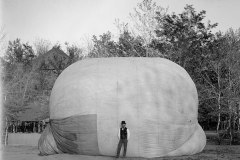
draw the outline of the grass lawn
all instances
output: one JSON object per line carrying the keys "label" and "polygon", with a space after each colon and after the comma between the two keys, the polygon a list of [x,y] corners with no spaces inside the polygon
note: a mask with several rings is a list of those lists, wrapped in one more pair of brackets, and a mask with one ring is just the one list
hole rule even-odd
{"label": "grass lawn", "polygon": [[[87,156],[79,155],[59,154],[47,156],[40,156],[38,155],[39,151],[38,151],[37,147],[23,146],[9,146],[1,148],[2,155],[2,159],[5,160],[112,160],[117,158],[112,157],[100,156]],[[208,144],[201,153],[190,156],[173,157],[157,158],[152,158],[152,160],[215,160],[229,160],[240,160],[240,145],[231,146],[227,145],[210,145]],[[127,160],[147,160],[144,158],[125,158]],[[123,159],[124,158],[119,158],[119,159]]]}

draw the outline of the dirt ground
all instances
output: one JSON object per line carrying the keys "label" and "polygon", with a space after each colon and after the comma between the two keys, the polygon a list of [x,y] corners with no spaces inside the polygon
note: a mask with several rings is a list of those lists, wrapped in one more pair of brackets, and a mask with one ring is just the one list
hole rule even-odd
{"label": "dirt ground", "polygon": [[[6,146],[8,147],[4,147],[1,149],[2,155],[2,159],[5,160],[113,160],[117,159],[113,157],[99,156],[89,156],[79,155],[59,154],[47,156],[39,156],[38,153],[39,153],[37,147],[23,146]],[[216,145],[207,145],[201,153],[195,155],[189,156],[174,157],[158,158],[153,158],[150,160],[240,160],[240,145],[236,146],[220,145],[222,146]],[[147,160],[144,158],[125,158],[127,160]],[[123,159],[123,158],[119,158],[119,160]]]}

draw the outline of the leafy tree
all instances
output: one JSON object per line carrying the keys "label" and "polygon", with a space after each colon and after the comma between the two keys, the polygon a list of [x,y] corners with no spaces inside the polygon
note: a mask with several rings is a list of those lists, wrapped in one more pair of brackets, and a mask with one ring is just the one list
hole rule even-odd
{"label": "leafy tree", "polygon": [[112,36],[110,32],[108,32],[101,35],[99,36],[99,40],[94,34],[93,39],[93,48],[88,55],[88,56],[92,58],[109,57],[116,57],[117,55],[117,50],[116,41],[115,43],[112,39]]}
{"label": "leafy tree", "polygon": [[33,58],[35,57],[34,52],[32,48],[28,43],[22,44],[20,40],[21,39],[17,39],[12,42],[10,40],[9,43],[6,53],[5,58],[5,60],[8,62],[12,64],[19,63],[21,63],[25,65],[30,65],[30,62],[31,64]]}
{"label": "leafy tree", "polygon": [[83,50],[76,45],[69,45],[66,41],[65,46],[66,44],[67,53],[69,56],[69,65],[75,62],[84,58],[83,51]]}
{"label": "leafy tree", "polygon": [[240,30],[234,31],[231,28],[225,35],[227,43],[226,45],[226,49],[227,49],[225,62],[226,66],[226,88],[224,94],[226,99],[226,103],[228,107],[228,120],[229,124],[228,126],[230,138],[230,145],[233,141],[233,134],[235,129],[236,123],[236,121],[239,129],[239,116],[240,88],[240,70],[239,72],[240,64]]}
{"label": "leafy tree", "polygon": [[[25,69],[23,64],[19,64],[19,63],[14,66],[14,69],[9,70],[5,68],[7,65],[7,63],[5,63],[4,67],[6,72],[2,75],[3,85],[4,83],[3,90],[3,94],[5,99],[4,103],[5,113],[9,118],[16,118],[16,115],[20,112],[25,110],[27,105],[36,98],[37,94],[37,89],[33,87],[36,83],[36,82],[34,78],[35,74],[32,70],[27,70]],[[10,78],[8,74],[12,75]]]}
{"label": "leafy tree", "polygon": [[36,57],[34,52],[31,46],[27,43],[23,43],[19,40],[21,39],[17,39],[12,42],[10,41],[4,57],[0,60],[2,61],[3,73],[1,76],[2,81],[4,85],[3,90],[3,94],[5,99],[4,102],[4,108],[5,114],[8,118],[12,119],[16,119],[19,112],[21,112],[27,109],[26,107],[34,101],[37,101],[39,97],[39,89],[38,85],[39,83],[38,74],[36,66]]}
{"label": "leafy tree", "polygon": [[154,40],[153,41],[151,46],[156,49],[163,53],[167,57],[175,62],[179,64],[186,69],[191,73],[191,68],[198,64],[196,60],[198,60],[205,56],[204,49],[209,43],[211,43],[214,36],[211,32],[211,28],[212,29],[218,25],[209,23],[207,26],[203,23],[203,18],[204,20],[206,11],[202,11],[197,14],[192,5],[187,5],[184,10],[181,14],[177,15],[174,13],[170,15],[166,14],[163,18],[161,13],[157,12],[156,18],[159,23],[159,27],[156,31],[157,36],[164,40],[159,41],[158,39]]}
{"label": "leafy tree", "polygon": [[217,33],[214,41],[210,44],[208,48],[207,57],[203,62],[199,68],[202,71],[198,72],[202,79],[196,82],[199,87],[199,92],[200,102],[209,108],[200,105],[200,113],[206,113],[205,118],[208,119],[207,114],[212,118],[216,118],[216,129],[218,133],[220,129],[225,129],[220,127],[220,125],[223,121],[228,122],[226,133],[230,136],[230,143],[232,143],[234,138],[234,131],[237,125],[239,130],[239,105],[240,85],[239,80],[240,74],[239,70],[240,66],[240,54],[239,50],[240,45],[239,30],[235,32],[233,30],[229,30],[226,34]]}
{"label": "leafy tree", "polygon": [[120,35],[119,40],[117,45],[118,55],[120,57],[146,57],[147,55],[147,53],[145,47],[143,45],[143,39],[140,37],[136,37],[136,38],[131,35],[130,32],[126,31],[125,31]]}
{"label": "leafy tree", "polygon": [[145,48],[142,43],[143,43],[143,41],[140,36],[136,38],[132,36],[130,32],[126,31],[125,30],[122,34],[121,33],[117,42],[115,42],[111,37],[111,33],[109,32],[105,34],[99,36],[99,38],[98,40],[96,36],[93,37],[93,41],[94,45],[93,50],[90,52],[89,57],[146,57],[147,53]]}
{"label": "leafy tree", "polygon": [[225,63],[224,61],[226,57],[227,48],[226,47],[226,38],[221,34],[223,33],[217,33],[215,39],[209,46],[208,50],[204,50],[207,54],[207,56],[198,67],[198,78],[197,85],[199,92],[200,106],[199,112],[201,113],[204,106],[200,105],[203,104],[209,107],[208,112],[208,114],[205,114],[204,118],[205,120],[212,119],[216,119],[217,124],[216,129],[218,133],[218,131],[220,126],[221,118],[223,114],[225,105],[224,106],[223,96],[223,92],[225,88],[225,82],[226,74]]}

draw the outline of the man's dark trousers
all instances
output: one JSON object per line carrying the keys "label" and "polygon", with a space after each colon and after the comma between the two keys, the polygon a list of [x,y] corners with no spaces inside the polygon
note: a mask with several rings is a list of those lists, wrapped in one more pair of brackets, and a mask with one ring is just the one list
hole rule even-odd
{"label": "man's dark trousers", "polygon": [[117,153],[117,157],[119,157],[120,152],[122,145],[124,145],[124,149],[123,156],[124,158],[126,156],[127,146],[128,140],[126,139],[120,139],[118,144]]}

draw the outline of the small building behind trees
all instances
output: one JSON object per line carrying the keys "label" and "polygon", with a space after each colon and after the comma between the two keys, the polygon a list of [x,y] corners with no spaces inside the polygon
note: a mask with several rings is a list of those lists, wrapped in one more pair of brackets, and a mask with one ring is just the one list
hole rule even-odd
{"label": "small building behind trees", "polygon": [[70,59],[68,55],[62,51],[60,47],[58,46],[56,46],[54,47],[46,53],[42,55],[41,55],[36,59],[38,66],[39,69],[45,71],[51,71],[57,75],[58,77],[62,71],[70,64]]}

